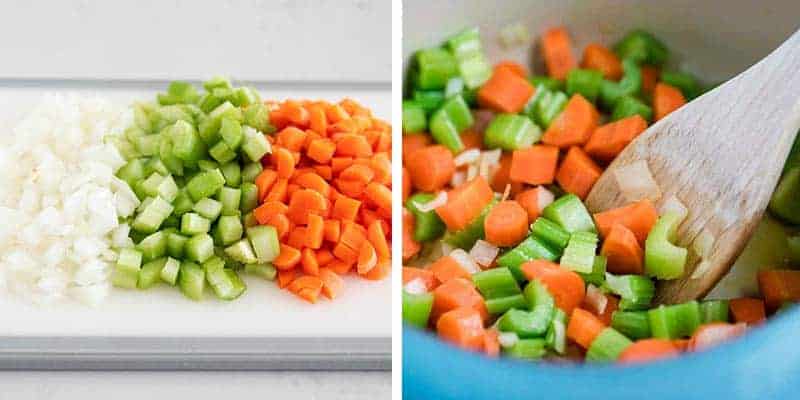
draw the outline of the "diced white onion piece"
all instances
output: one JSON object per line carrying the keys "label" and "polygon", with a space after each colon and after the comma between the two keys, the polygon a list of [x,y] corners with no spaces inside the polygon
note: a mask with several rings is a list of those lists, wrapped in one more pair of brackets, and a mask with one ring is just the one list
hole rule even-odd
{"label": "diced white onion piece", "polygon": [[659,208],[659,215],[663,215],[669,212],[675,213],[679,215],[679,221],[683,221],[688,215],[688,209],[676,196],[672,195],[663,202]]}
{"label": "diced white onion piece", "polygon": [[519,340],[518,335],[514,332],[498,332],[498,342],[502,348],[510,348],[514,346]]}
{"label": "diced white onion piece", "polygon": [[538,189],[538,209],[540,212],[554,201],[555,197],[553,193],[541,185]]}
{"label": "diced white onion piece", "polygon": [[466,171],[456,171],[453,175],[450,182],[452,187],[456,187],[459,186],[465,182],[466,182]]}
{"label": "diced white onion piece", "polygon": [[502,155],[502,149],[492,149],[494,150],[483,151],[481,154],[481,162],[485,162],[491,165],[498,164]]}
{"label": "diced white onion piece", "polygon": [[482,271],[478,265],[475,261],[467,252],[459,248],[452,251],[449,255],[466,271],[471,274],[473,274]]}
{"label": "diced white onion piece", "polygon": [[499,248],[486,241],[481,239],[482,240],[477,240],[475,244],[470,251],[469,254],[480,266],[486,267],[490,266],[499,253]]}
{"label": "diced white onion piece", "polygon": [[515,22],[502,28],[500,32],[500,43],[506,48],[510,48],[525,45],[529,42],[530,34],[525,25],[519,22]]}
{"label": "diced white onion piece", "polygon": [[427,288],[424,282],[421,278],[416,278],[406,283],[403,287],[406,292],[410,294],[422,294],[427,292]]}
{"label": "diced white onion piece", "polygon": [[704,227],[701,231],[695,238],[692,243],[692,248],[695,253],[699,256],[704,259],[708,259],[711,255],[715,241],[715,237],[709,229]]}
{"label": "diced white onion piece", "polygon": [[434,210],[446,204],[448,200],[447,191],[440,191],[433,199],[426,203],[422,203],[414,202],[417,209],[422,212],[429,212]]}
{"label": "diced white onion piece", "polygon": [[602,314],[605,310],[608,300],[601,290],[596,286],[592,284],[588,284],[586,291],[586,299],[587,303],[593,308],[596,314]]}
{"label": "diced white onion piece", "polygon": [[707,260],[702,260],[695,268],[690,278],[693,279],[698,279],[702,277],[707,273],[711,266],[711,263]]}
{"label": "diced white onion piece", "polygon": [[456,167],[460,167],[465,165],[472,164],[479,162],[481,155],[480,150],[475,148],[464,151],[454,158],[454,163]]}
{"label": "diced white onion piece", "polygon": [[622,194],[626,201],[633,202],[644,199],[648,199],[654,202],[661,198],[662,192],[654,179],[646,161],[640,160],[619,168],[614,171],[616,180]]}
{"label": "diced white onion piece", "polygon": [[468,166],[466,179],[467,181],[471,181],[477,177],[479,173],[479,167],[473,164]]}
{"label": "diced white onion piece", "polygon": [[482,177],[489,183],[491,183],[494,175],[494,173],[499,166],[499,162],[502,152],[500,149],[493,149],[495,150],[485,151],[481,153],[481,158],[478,169],[478,174]]}

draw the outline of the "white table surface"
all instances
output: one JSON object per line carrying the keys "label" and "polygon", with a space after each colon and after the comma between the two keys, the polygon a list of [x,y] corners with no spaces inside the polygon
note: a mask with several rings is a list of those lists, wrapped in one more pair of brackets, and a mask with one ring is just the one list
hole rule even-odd
{"label": "white table surface", "polygon": [[[391,78],[391,2],[380,0],[260,0],[191,1],[187,0],[98,1],[89,0],[11,0],[0,2],[0,47],[3,51],[0,78],[24,79],[117,80],[144,79],[202,79],[222,72],[242,80],[268,82],[348,82],[387,85]],[[0,373],[0,399],[124,399],[188,398],[200,400],[226,398],[345,399],[382,399],[391,397],[391,372],[73,372],[17,371]]]}

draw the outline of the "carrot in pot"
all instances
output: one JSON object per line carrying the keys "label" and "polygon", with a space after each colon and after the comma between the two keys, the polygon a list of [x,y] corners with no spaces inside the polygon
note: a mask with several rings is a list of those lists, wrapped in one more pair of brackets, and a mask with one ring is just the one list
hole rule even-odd
{"label": "carrot in pot", "polygon": [[642,92],[648,94],[653,93],[656,85],[660,78],[660,70],[656,67],[648,65],[641,65],[642,85]]}
{"label": "carrot in pot", "polygon": [[486,182],[482,177],[479,176],[474,179],[459,186],[448,193],[448,198],[447,203],[435,209],[435,211],[445,224],[450,231],[457,231],[463,229],[476,217],[482,212],[484,207],[493,199],[494,193]]}
{"label": "carrot in pot", "polygon": [[413,215],[403,207],[402,213],[403,217],[402,230],[402,255],[403,261],[410,259],[417,255],[421,249],[421,245],[413,239],[414,235],[414,228],[415,220]]}
{"label": "carrot in pot", "polygon": [[661,82],[656,84],[653,93],[653,109],[656,121],[661,119],[682,106],[686,104],[686,100],[680,90],[667,84]]}
{"label": "carrot in pot", "polygon": [[524,263],[520,268],[527,279],[540,281],[548,290],[553,297],[557,307],[569,315],[582,303],[585,296],[585,288],[583,280],[576,272],[560,267],[559,265],[546,260],[535,260]]}
{"label": "carrot in pot", "polygon": [[486,355],[490,357],[499,357],[500,353],[499,332],[495,329],[487,329],[484,335],[483,346],[483,350]]}
{"label": "carrot in pot", "polygon": [[439,283],[433,272],[429,269],[424,268],[408,267],[404,266],[402,270],[402,281],[404,285],[412,281],[419,280],[423,283],[427,291],[431,291],[437,287]]}
{"label": "carrot in pot", "polygon": [[445,283],[453,279],[460,278],[470,280],[471,276],[470,272],[466,271],[452,256],[443,256],[426,267],[431,271],[439,284]]}
{"label": "carrot in pot", "polygon": [[506,247],[515,245],[524,239],[528,233],[528,215],[524,208],[518,203],[512,200],[498,202],[487,215],[484,221],[484,228],[486,240],[491,243],[497,246]]}
{"label": "carrot in pot", "polygon": [[690,340],[688,339],[674,339],[670,342],[681,352],[684,352],[688,350]]}
{"label": "carrot in pot", "polygon": [[463,145],[464,145],[464,151],[471,149],[483,149],[483,134],[472,130],[468,130],[461,133],[460,137]]}
{"label": "carrot in pot", "polygon": [[463,278],[456,278],[448,281],[438,286],[434,291],[434,302],[432,308],[430,319],[434,324],[440,316],[448,311],[461,307],[468,307],[478,311],[483,321],[488,320],[488,312],[485,305],[484,300],[471,281]]}
{"label": "carrot in pot", "polygon": [[588,349],[596,338],[606,326],[603,322],[590,312],[576,307],[570,316],[566,333],[567,337],[585,349]]}
{"label": "carrot in pot", "polygon": [[627,145],[647,128],[647,121],[637,114],[598,127],[594,130],[584,148],[587,154],[600,161],[609,162],[613,160]]}
{"label": "carrot in pot", "polygon": [[784,269],[776,269],[774,270],[763,270],[759,271],[757,276],[761,295],[763,296],[766,307],[770,312],[773,312],[786,302],[800,301],[800,271]]}
{"label": "carrot in pot", "polygon": [[411,193],[412,187],[410,176],[406,168],[403,165],[402,170],[402,201],[405,203]]}
{"label": "carrot in pot", "polygon": [[427,147],[431,144],[431,140],[430,135],[425,133],[420,133],[422,134],[404,135],[402,138],[402,153],[403,165],[406,165],[409,157],[417,150]]}
{"label": "carrot in pot", "polygon": [[735,322],[743,322],[749,325],[755,325],[763,323],[766,319],[765,305],[763,300],[754,298],[738,298],[729,300],[729,308]]}
{"label": "carrot in pot", "polygon": [[540,199],[542,195],[542,191],[547,190],[540,186],[538,186],[533,188],[522,191],[515,195],[514,199],[524,208],[528,215],[528,222],[533,223],[540,215],[544,207],[543,206]]}
{"label": "carrot in pot", "polygon": [[608,294],[603,294],[606,299],[606,304],[605,308],[601,311],[596,309],[591,305],[586,303],[586,297],[584,297],[584,301],[581,305],[581,307],[586,309],[595,314],[605,325],[610,326],[611,324],[613,313],[618,309],[619,303],[619,299],[615,296]]}
{"label": "carrot in pot", "polygon": [[479,89],[477,96],[479,103],[483,106],[500,112],[511,113],[517,113],[521,111],[534,93],[535,89],[525,78],[518,75],[513,71],[508,68],[495,69],[489,80]]}
{"label": "carrot in pot", "polygon": [[484,331],[482,319],[480,313],[474,309],[469,307],[459,307],[444,313],[441,317],[437,319],[436,328],[438,335],[443,339],[455,345],[466,349],[478,351],[483,348]]}
{"label": "carrot in pot", "polygon": [[671,340],[661,339],[643,339],[635,342],[626,348],[620,355],[617,361],[620,363],[633,363],[648,362],[678,356],[680,352]]}
{"label": "carrot in pot", "polygon": [[455,170],[455,166],[452,152],[445,147],[440,145],[432,145],[416,150],[406,159],[406,167],[409,173],[411,180],[413,186],[422,191],[434,192],[439,190],[449,183]]}
{"label": "carrot in pot", "polygon": [[630,230],[636,237],[638,242],[643,245],[658,216],[656,209],[649,199],[644,199],[637,202],[621,207],[594,214],[594,219],[601,236],[604,238],[608,236],[612,227],[616,224],[621,224]]}
{"label": "carrot in pot", "polygon": [[576,194],[580,199],[585,199],[593,186],[597,181],[602,173],[602,169],[579,147],[571,147],[558,169],[556,176],[556,181],[566,192]]}
{"label": "carrot in pot", "polygon": [[527,78],[528,73],[526,68],[521,64],[515,61],[511,60],[503,60],[494,65],[494,71],[503,68],[505,68],[522,78]]}
{"label": "carrot in pot", "polygon": [[701,325],[696,329],[688,343],[688,351],[698,351],[710,348],[740,336],[746,332],[747,328],[747,324],[743,323],[732,324],[723,322],[715,322]]}
{"label": "carrot in pot", "polygon": [[621,78],[623,72],[621,63],[619,59],[611,50],[604,46],[596,43],[591,43],[584,50],[581,65],[584,68],[596,70],[602,72],[605,79],[617,81]]}
{"label": "carrot in pot", "polygon": [[542,36],[541,41],[541,48],[542,54],[549,76],[561,80],[565,79],[569,71],[575,68],[576,62],[572,50],[572,45],[570,37],[565,28],[561,27],[558,27],[547,30]]}
{"label": "carrot in pot", "polygon": [[617,274],[643,274],[643,251],[635,235],[627,228],[623,225],[619,224],[615,224],[611,229],[607,237],[605,237],[601,250],[601,254],[607,258],[607,268],[609,272]]}
{"label": "carrot in pot", "polygon": [[529,148],[520,150],[515,150],[512,154],[512,158],[509,170],[509,180],[516,182],[520,182],[533,185],[548,184],[552,183],[555,176],[559,151],[557,147],[542,145],[535,145]]}
{"label": "carrot in pot", "polygon": [[552,122],[542,137],[542,143],[559,147],[564,148],[583,145],[588,141],[592,133],[597,126],[599,121],[599,114],[594,105],[579,94],[575,94],[569,100],[564,109]]}

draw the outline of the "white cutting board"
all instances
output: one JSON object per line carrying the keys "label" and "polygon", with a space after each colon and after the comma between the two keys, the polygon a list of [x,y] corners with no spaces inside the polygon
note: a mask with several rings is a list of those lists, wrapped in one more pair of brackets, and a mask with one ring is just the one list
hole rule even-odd
{"label": "white cutting board", "polygon": [[[0,122],[18,114],[35,102],[44,91],[101,90],[101,94],[126,104],[135,99],[149,99],[171,79],[202,80],[218,73],[255,83],[264,99],[305,98],[339,99],[350,96],[374,110],[378,117],[391,120],[391,5],[390,1],[348,0],[180,0],[102,1],[80,0],[0,1]],[[391,337],[390,279],[376,282],[347,277],[343,294],[336,301],[320,300],[315,306],[304,302],[270,282],[245,276],[248,291],[235,302],[219,302],[208,291],[203,302],[188,301],[177,289],[162,286],[146,291],[114,289],[106,303],[94,309],[73,303],[44,307],[30,305],[0,293],[0,336],[162,336],[359,337]]]}

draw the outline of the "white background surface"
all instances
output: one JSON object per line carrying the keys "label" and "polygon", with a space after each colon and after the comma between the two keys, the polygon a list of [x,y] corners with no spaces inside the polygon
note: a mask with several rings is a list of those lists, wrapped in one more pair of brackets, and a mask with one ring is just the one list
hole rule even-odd
{"label": "white background surface", "polygon": [[[278,95],[300,97],[309,93],[287,93],[285,83],[356,83],[371,89],[387,88],[391,75],[391,2],[379,0],[306,0],[172,1],[0,0],[0,79],[70,79],[75,80],[202,79],[221,72],[242,80],[281,83]],[[220,398],[377,399],[390,397],[391,377],[387,372],[41,372],[0,372],[0,399],[65,399]],[[259,301],[266,305],[290,307],[289,298],[265,285],[253,284],[241,307],[253,309]],[[346,299],[336,308],[355,303],[385,305],[386,324],[379,324],[366,335],[378,335],[389,332],[388,295],[385,301],[366,298]],[[74,309],[52,317],[63,330],[76,329]],[[23,312],[16,317],[39,322],[26,327],[40,329],[48,315]],[[227,305],[210,302],[214,319],[228,315]],[[388,281],[365,290],[366,295],[388,293]],[[346,334],[346,324],[324,321],[334,334]],[[137,300],[123,296],[114,307],[131,307]],[[0,327],[8,332],[17,328],[0,314]],[[389,119],[388,92],[379,115]],[[189,306],[188,315],[202,316],[200,305]],[[283,329],[288,334],[291,324],[269,328],[263,323],[259,329]],[[362,321],[366,316],[351,312],[349,318]],[[331,312],[323,306],[315,308],[311,313]],[[165,311],[178,316],[181,312],[168,306]],[[266,98],[272,93],[261,90]]]}

